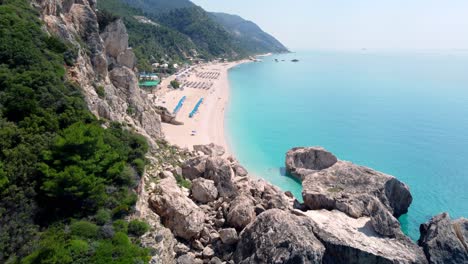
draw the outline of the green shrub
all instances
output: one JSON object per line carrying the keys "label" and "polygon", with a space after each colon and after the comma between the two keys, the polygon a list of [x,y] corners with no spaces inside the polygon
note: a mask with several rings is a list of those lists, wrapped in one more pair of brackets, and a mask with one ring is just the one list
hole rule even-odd
{"label": "green shrub", "polygon": [[144,160],[139,158],[134,160],[133,160],[132,164],[134,165],[137,172],[140,176],[142,176],[144,172],[145,165],[146,165]]}
{"label": "green shrub", "polygon": [[95,87],[95,90],[97,94],[101,99],[105,98],[105,88],[102,86],[99,86]]}
{"label": "green shrub", "polygon": [[115,232],[129,233],[128,232],[128,222],[123,220],[118,220],[114,221],[113,225]]}
{"label": "green shrub", "polygon": [[183,187],[189,189],[191,188],[191,182],[183,177],[184,176],[179,175],[175,175],[176,180],[178,185],[181,187]]}
{"label": "green shrub", "polygon": [[71,224],[70,228],[71,230],[71,234],[77,237],[88,238],[96,238],[98,235],[99,227],[96,225],[90,222],[82,220],[83,221],[77,221]]}
{"label": "green shrub", "polygon": [[138,220],[131,220],[128,226],[128,233],[136,236],[139,237],[146,233],[149,229],[149,225],[145,222]]}
{"label": "green shrub", "polygon": [[180,87],[180,83],[176,80],[174,80],[170,82],[171,87],[175,89],[181,88]]}
{"label": "green shrub", "polygon": [[98,225],[103,225],[107,223],[111,220],[111,214],[109,210],[107,209],[99,209],[95,216],[95,220]]}

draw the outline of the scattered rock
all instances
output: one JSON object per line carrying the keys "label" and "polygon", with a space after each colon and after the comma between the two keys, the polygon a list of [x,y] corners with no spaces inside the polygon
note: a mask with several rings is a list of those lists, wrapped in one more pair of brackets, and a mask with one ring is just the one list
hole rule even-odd
{"label": "scattered rock", "polygon": [[202,252],[204,258],[210,258],[214,256],[214,250],[210,247],[205,247]]}
{"label": "scattered rock", "polygon": [[206,218],[203,212],[194,202],[184,195],[184,194],[178,186],[174,178],[167,178],[160,181],[159,185],[157,185],[154,193],[150,198],[149,202],[154,211],[160,216],[164,225],[170,229],[174,234],[174,235],[188,240],[199,235],[203,228],[203,224]]}
{"label": "scattered rock", "polygon": [[193,264],[195,261],[195,257],[193,253],[188,253],[178,257],[177,260],[177,264]]}
{"label": "scattered rock", "polygon": [[213,143],[206,145],[194,145],[193,147],[194,151],[201,152],[206,155],[211,156],[223,156],[225,153],[225,151],[223,147],[218,145],[216,145]]}
{"label": "scattered rock", "polygon": [[461,219],[452,221],[447,213],[443,213],[434,217],[429,221],[420,226],[420,230],[421,236],[418,242],[423,249],[430,264],[449,264],[468,263],[468,219],[461,218]]}
{"label": "scattered rock", "polygon": [[178,255],[182,255],[189,252],[190,248],[186,245],[182,243],[176,243],[178,244],[174,246],[174,252]]}
{"label": "scattered rock", "polygon": [[192,180],[197,179],[195,178],[203,177],[204,173],[205,173],[206,165],[207,158],[202,156],[198,156],[188,159],[182,166],[182,175],[186,178]]}
{"label": "scattered rock", "polygon": [[248,171],[242,166],[239,164],[234,164],[232,167],[234,171],[236,176],[240,177],[244,177],[248,175]]}
{"label": "scattered rock", "polygon": [[215,201],[218,196],[218,192],[215,186],[214,181],[205,179],[203,178],[198,178],[192,181],[192,187],[191,189],[193,198],[197,201],[202,203],[206,203],[210,202]]}
{"label": "scattered rock", "polygon": [[169,171],[164,171],[160,173],[159,176],[161,179],[170,178],[174,177],[173,173]]}
{"label": "scattered rock", "polygon": [[220,157],[212,157],[207,159],[206,164],[206,170],[204,176],[206,178],[214,181],[216,186],[218,190],[219,196],[224,197],[234,197],[237,193],[237,188],[233,182],[233,171],[228,161]]}
{"label": "scattered rock", "polygon": [[234,259],[235,263],[304,263],[322,263],[322,258],[326,249],[315,236],[313,232],[311,221],[306,217],[302,217],[277,209],[273,209],[267,211],[262,214],[252,223],[243,230],[235,252]]}
{"label": "scattered rock", "polygon": [[218,257],[214,257],[210,260],[209,264],[222,264],[223,262]]}
{"label": "scattered rock", "polygon": [[230,205],[229,212],[227,216],[227,220],[230,225],[238,229],[242,229],[255,219],[256,215],[255,213],[255,209],[253,201],[248,197],[244,195],[239,195],[234,199]]}
{"label": "scattered rock", "polygon": [[225,244],[229,245],[236,244],[238,240],[238,236],[237,231],[233,228],[228,228],[224,229],[221,229],[219,232],[220,237],[222,242]]}

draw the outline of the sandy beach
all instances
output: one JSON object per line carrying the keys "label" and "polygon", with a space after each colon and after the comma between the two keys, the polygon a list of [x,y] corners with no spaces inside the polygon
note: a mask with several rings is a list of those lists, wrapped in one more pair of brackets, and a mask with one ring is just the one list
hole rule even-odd
{"label": "sandy beach", "polygon": [[[161,84],[162,88],[156,92],[157,100],[157,104],[166,107],[171,113],[179,102],[182,97],[187,97],[177,114],[177,121],[183,122],[183,125],[175,125],[163,123],[163,131],[167,140],[171,143],[184,148],[192,149],[192,145],[214,143],[222,146],[226,149],[226,153],[230,154],[229,147],[225,135],[225,113],[229,98],[230,90],[229,92],[228,70],[240,64],[248,62],[248,60],[235,62],[225,63],[213,63],[195,66],[181,75],[179,74],[183,89],[174,89],[168,88],[169,83],[177,77],[172,76],[163,80]],[[190,119],[189,115],[192,111],[197,103],[203,97],[203,102],[194,116]]]}

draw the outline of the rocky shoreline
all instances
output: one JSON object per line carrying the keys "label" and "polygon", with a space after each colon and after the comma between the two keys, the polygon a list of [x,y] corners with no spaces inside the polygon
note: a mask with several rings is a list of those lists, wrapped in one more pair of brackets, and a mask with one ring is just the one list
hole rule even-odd
{"label": "rocky shoreline", "polygon": [[[322,148],[298,148],[290,150],[286,157],[287,170],[303,180],[303,205],[294,199],[290,193],[285,193],[263,180],[250,177],[245,169],[232,158],[222,158],[224,152],[220,146],[211,145],[195,147],[198,151],[186,152],[187,159],[183,160],[179,166],[171,166],[155,175],[147,175],[158,179],[149,192],[148,204],[152,211],[159,216],[162,225],[171,231],[174,243],[172,257],[155,263],[346,263],[466,263],[468,256],[466,249],[468,234],[468,220],[462,219],[451,222],[446,214],[437,217],[422,226],[422,235],[418,246],[402,233],[397,217],[407,212],[412,200],[408,187],[394,177],[348,162],[341,161]],[[191,182],[190,188],[177,186],[178,173]],[[442,234],[436,230],[445,230]]]}

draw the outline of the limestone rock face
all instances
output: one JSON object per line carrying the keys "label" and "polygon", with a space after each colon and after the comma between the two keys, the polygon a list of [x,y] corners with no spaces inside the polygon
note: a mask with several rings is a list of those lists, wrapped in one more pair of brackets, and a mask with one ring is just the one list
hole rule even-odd
{"label": "limestone rock face", "polygon": [[177,185],[174,178],[167,178],[160,181],[160,182],[156,187],[154,194],[149,198],[149,202],[152,208],[161,218],[163,224],[173,232],[175,236],[190,240],[190,239],[198,236],[203,229],[203,224],[206,217],[203,211],[191,200],[186,196]]}
{"label": "limestone rock face", "polygon": [[216,186],[218,190],[219,196],[224,197],[232,197],[237,194],[237,188],[233,181],[234,174],[229,162],[227,160],[220,157],[209,157],[206,162],[206,171],[203,177],[214,181]]}
{"label": "limestone rock face", "polygon": [[210,180],[207,180],[203,178],[198,178],[194,180],[193,179],[191,189],[193,198],[197,201],[203,203],[213,202],[217,198],[218,194],[218,192],[215,186],[214,181]]}
{"label": "limestone rock face", "polygon": [[429,221],[421,225],[420,228],[421,236],[418,242],[420,246],[422,246],[429,262],[429,263],[442,264],[468,263],[468,219],[451,220],[447,212],[434,217]]}
{"label": "limestone rock face", "polygon": [[247,196],[243,195],[239,195],[234,199],[230,205],[229,212],[227,216],[227,220],[230,225],[236,228],[241,229],[246,226],[255,219],[256,215],[255,211],[254,202]]}
{"label": "limestone rock face", "polygon": [[325,249],[319,240],[314,236],[312,224],[307,217],[302,217],[277,209],[272,209],[265,212],[258,216],[256,220],[244,229],[241,234],[234,256],[235,263],[295,263],[299,264],[304,263],[322,263],[322,259]]}
{"label": "limestone rock face", "polygon": [[[82,88],[85,99],[90,110],[99,118],[103,118],[107,120],[120,122],[133,128],[138,133],[146,137],[150,145],[155,146],[155,141],[163,136],[161,129],[161,118],[146,94],[139,89],[138,80],[133,71],[136,61],[133,51],[128,46],[128,35],[124,23],[120,19],[108,24],[100,35],[96,11],[96,1],[92,0],[32,0],[33,4],[37,7],[41,14],[42,19],[48,32],[57,36],[71,44],[77,52],[77,56],[70,59],[74,65],[67,66],[67,79],[77,83]],[[97,89],[102,90],[104,87],[105,94],[97,94]],[[109,77],[109,69],[114,72]]]}
{"label": "limestone rock face", "polygon": [[104,30],[101,34],[102,39],[108,55],[112,57],[116,58],[122,53],[126,51],[128,47],[128,36],[125,25],[121,19],[117,19],[117,20],[109,24]]}
{"label": "limestone rock face", "polygon": [[383,263],[428,263],[421,248],[412,243],[411,239],[404,237],[400,237],[399,239],[389,238],[376,233],[371,225],[369,217],[363,217],[356,219],[352,218],[341,212],[335,210],[331,211],[323,210],[316,210],[303,213],[310,218],[315,236],[322,242],[326,249],[323,259],[323,263],[328,264],[351,263],[349,264],[368,263],[378,264]]}
{"label": "limestone rock face", "polygon": [[330,167],[337,162],[337,158],[331,153],[320,147],[299,147],[291,149],[287,152],[286,157],[286,168],[287,172],[296,177],[302,179],[306,175],[314,171],[318,170],[322,170]]}
{"label": "limestone rock face", "polygon": [[213,143],[206,145],[194,145],[193,148],[195,151],[199,151],[209,156],[221,156],[225,154],[225,150],[222,146],[216,145]]}

